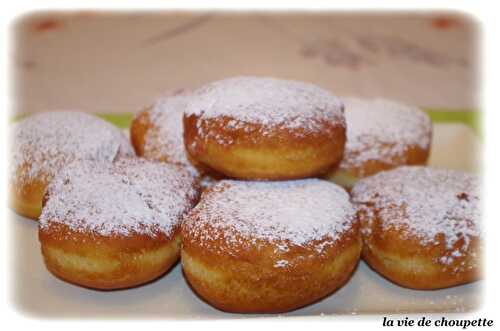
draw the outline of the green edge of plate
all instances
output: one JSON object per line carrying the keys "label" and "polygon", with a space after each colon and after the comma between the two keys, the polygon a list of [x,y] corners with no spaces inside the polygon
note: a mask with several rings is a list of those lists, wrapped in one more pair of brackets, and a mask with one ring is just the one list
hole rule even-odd
{"label": "green edge of plate", "polygon": [[[477,111],[467,110],[447,110],[431,108],[424,108],[434,123],[462,123],[472,128],[477,134],[481,134],[481,113]],[[129,127],[134,115],[133,113],[97,113],[96,115],[112,123],[118,127],[124,129]],[[19,114],[10,120],[15,121],[20,119],[30,114]]]}
{"label": "green edge of plate", "polygon": [[443,110],[428,108],[424,109],[429,115],[431,119],[434,123],[461,123],[466,125],[472,128],[477,134],[482,135],[482,113],[478,111],[466,110]]}
{"label": "green edge of plate", "polygon": [[134,117],[134,113],[97,113],[96,115],[112,123],[118,127],[124,129],[129,127]]}

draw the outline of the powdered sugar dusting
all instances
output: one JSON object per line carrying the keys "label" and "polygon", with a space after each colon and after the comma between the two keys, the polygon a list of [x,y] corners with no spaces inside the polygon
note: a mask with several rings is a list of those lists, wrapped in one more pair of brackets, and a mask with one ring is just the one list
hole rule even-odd
{"label": "powdered sugar dusting", "polygon": [[[325,247],[335,243],[345,232],[350,230],[355,219],[355,211],[349,201],[349,196],[341,187],[328,182],[316,179],[301,180],[278,182],[255,182],[224,180],[219,182],[203,195],[201,200],[186,219],[183,227],[201,244],[219,239],[217,232],[224,232],[223,239],[227,245],[245,245],[241,238],[254,244],[256,239],[274,242],[277,249],[285,253],[292,246],[306,246],[316,241],[321,241],[321,245],[314,245],[320,255]],[[217,229],[222,231],[208,231],[206,226]],[[285,262],[279,262],[279,266],[283,267]]]}
{"label": "powdered sugar dusting", "polygon": [[185,166],[194,173],[198,175],[198,171],[192,165],[188,159],[184,145],[183,136],[183,116],[189,97],[187,94],[183,95],[170,96],[159,99],[154,105],[149,114],[149,118],[154,128],[149,130],[146,135],[144,148],[145,154],[148,158],[155,155],[167,158],[169,162]]}
{"label": "powdered sugar dusting", "polygon": [[418,146],[424,149],[428,149],[431,143],[432,125],[431,121],[427,114],[415,107],[408,106],[393,101],[382,99],[369,99],[343,98],[345,105],[345,114],[347,126],[347,140],[343,159],[340,165],[341,169],[348,169],[352,167],[360,166],[368,160],[377,160],[391,164],[396,156],[403,157],[409,146]]}
{"label": "powdered sugar dusting", "polygon": [[[339,99],[326,90],[311,84],[293,81],[259,77],[235,77],[207,84],[194,92],[194,96],[187,105],[186,116],[196,115],[200,117],[198,121],[198,129],[204,131],[203,126],[199,122],[204,119],[211,119],[225,117],[232,119],[223,125],[228,129],[245,129],[249,124],[258,124],[264,126],[260,133],[264,135],[269,134],[268,130],[274,128],[301,129],[295,134],[304,134],[324,130],[324,123],[339,123],[344,126],[343,105]],[[200,136],[212,134],[210,132],[199,132]],[[230,143],[223,140],[222,143]]]}
{"label": "powdered sugar dusting", "polygon": [[[480,217],[479,180],[475,175],[457,171],[414,166],[416,167],[402,167],[363,179],[356,184],[352,191],[353,202],[368,213],[376,211],[380,219],[384,219],[383,229],[404,229],[407,234],[417,238],[425,245],[439,244],[439,235],[444,237],[444,242],[448,250],[454,249],[450,255],[436,262],[444,264],[451,264],[455,258],[463,256],[469,246],[472,237],[480,237]],[[463,240],[463,244],[457,249],[456,244]]]}
{"label": "powdered sugar dusting", "polygon": [[279,268],[284,268],[288,266],[289,262],[288,260],[278,260],[274,265],[274,267]]}
{"label": "powdered sugar dusting", "polygon": [[35,178],[49,180],[64,166],[74,160],[83,159],[111,162],[120,155],[135,155],[129,141],[122,132],[111,124],[95,116],[79,112],[60,111],[36,114],[13,124],[12,131],[10,174],[12,179],[28,180]]}
{"label": "powdered sugar dusting", "polygon": [[51,222],[67,224],[72,230],[84,232],[93,231],[101,235],[107,236],[115,234],[126,235],[133,233],[147,234],[153,236],[159,231],[169,235],[180,225],[181,217],[191,209],[198,193],[194,187],[195,178],[184,169],[174,165],[150,162],[142,159],[123,159],[114,163],[87,161],[73,162],[58,173],[48,188],[49,198],[44,207],[40,219],[40,228],[47,228]]}

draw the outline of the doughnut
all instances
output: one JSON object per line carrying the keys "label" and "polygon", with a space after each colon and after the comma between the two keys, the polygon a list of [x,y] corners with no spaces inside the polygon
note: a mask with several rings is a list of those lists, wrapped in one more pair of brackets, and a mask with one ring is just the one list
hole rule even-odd
{"label": "doughnut", "polygon": [[428,115],[416,107],[409,106],[396,102],[384,99],[373,99],[343,98],[345,106],[345,115],[347,126],[347,138],[343,158],[338,167],[328,175],[329,179],[346,188],[351,188],[357,180],[374,174],[384,170],[389,170],[399,166],[410,165],[424,165],[429,158],[432,134],[432,123]]}
{"label": "doughnut", "polygon": [[134,156],[134,152],[128,140],[122,132],[111,124],[95,116],[79,112],[60,111],[36,114],[14,123],[11,129],[11,146],[9,176],[10,206],[17,213],[28,218],[37,219],[41,211],[43,195],[48,184],[57,172],[63,167],[74,160],[85,159],[110,162],[120,157]]}
{"label": "doughnut", "polygon": [[162,98],[157,101],[151,106],[147,107],[142,111],[137,114],[131,124],[130,131],[131,141],[137,155],[141,156],[150,160],[178,164],[190,168],[193,172],[197,173],[188,159],[184,146],[183,139],[183,130],[182,123],[183,113],[189,98],[187,95],[176,95]]}
{"label": "doughnut", "polygon": [[147,159],[155,161],[171,163],[183,166],[195,175],[200,177],[200,184],[204,187],[211,185],[217,180],[216,174],[211,174],[208,169],[190,159],[187,154],[184,146],[183,135],[183,114],[190,96],[186,91],[180,94],[161,98],[151,106],[147,107],[136,115],[131,124],[130,131],[131,142],[136,152],[136,154]]}
{"label": "doughnut", "polygon": [[53,275],[68,282],[90,288],[107,290],[131,287],[151,281],[163,274],[178,261],[180,252],[180,223],[183,216],[194,206],[198,198],[195,177],[182,167],[135,158],[123,159],[112,163],[97,161],[76,161],[63,168],[55,177],[48,187],[39,223],[39,237],[42,253],[46,267]]}
{"label": "doughnut", "polygon": [[194,91],[193,96],[188,103],[184,115],[184,141],[188,154],[194,160],[227,177],[240,179],[269,180],[300,179],[326,173],[338,164],[341,160],[345,142],[345,122],[342,102],[327,91],[311,84],[270,78],[248,77],[237,77],[210,83]]}
{"label": "doughnut", "polygon": [[472,282],[480,278],[481,235],[479,225],[480,218],[479,181],[476,175],[457,171],[417,166],[405,166],[392,170],[381,172],[373,176],[362,179],[352,188],[352,201],[357,207],[363,241],[363,258],[374,270],[395,283],[408,288],[425,290],[445,288]]}
{"label": "doughnut", "polygon": [[333,292],[346,283],[357,264],[361,251],[361,239],[355,211],[344,188],[318,178],[277,182],[221,180],[203,193],[200,202],[185,218],[181,227],[182,240],[181,259],[184,275],[195,292],[210,304],[223,311],[239,313],[273,313],[289,311],[317,301]]}

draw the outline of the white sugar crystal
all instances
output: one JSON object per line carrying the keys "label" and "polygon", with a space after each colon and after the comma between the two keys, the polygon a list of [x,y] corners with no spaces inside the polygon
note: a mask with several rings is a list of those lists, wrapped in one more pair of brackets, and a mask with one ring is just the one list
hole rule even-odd
{"label": "white sugar crystal", "polygon": [[279,268],[283,268],[285,267],[290,263],[286,260],[278,260],[274,265],[274,267]]}

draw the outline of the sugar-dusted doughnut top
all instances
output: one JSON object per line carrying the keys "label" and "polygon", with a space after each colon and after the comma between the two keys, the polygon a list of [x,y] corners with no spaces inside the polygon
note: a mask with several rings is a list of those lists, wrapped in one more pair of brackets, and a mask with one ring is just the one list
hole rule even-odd
{"label": "sugar-dusted doughnut top", "polygon": [[213,246],[212,242],[223,240],[220,250],[245,247],[247,245],[255,245],[256,240],[274,244],[277,250],[286,252],[289,248],[294,246],[313,247],[320,255],[327,246],[335,244],[347,232],[351,230],[355,221],[355,212],[344,189],[334,184],[317,179],[276,182],[262,182],[223,180],[214,185],[202,195],[202,199],[186,218],[182,228],[197,245]]}
{"label": "sugar-dusted doughnut top", "polygon": [[[385,171],[359,181],[352,190],[352,201],[372,216],[376,214],[382,225],[382,231],[390,229],[400,230],[403,236],[414,238],[420,241],[422,245],[438,245],[440,240],[444,240],[447,249],[452,249],[456,243],[463,240],[463,244],[452,256],[461,256],[463,251],[467,250],[471,238],[480,236],[480,215],[479,181],[478,176],[458,171],[415,166],[413,167],[402,167],[389,171]],[[362,230],[368,235],[371,231],[369,227]]]}
{"label": "sugar-dusted doughnut top", "polygon": [[135,155],[129,141],[121,131],[111,124],[95,116],[80,112],[61,111],[36,114],[13,124],[11,132],[11,156],[10,173],[12,180],[27,181],[34,179],[49,180],[64,166],[74,160],[83,159],[112,162],[119,155]]}
{"label": "sugar-dusted doughnut top", "polygon": [[189,97],[188,93],[182,95],[170,96],[159,99],[153,106],[149,113],[149,120],[154,127],[146,132],[144,148],[146,155],[151,155],[166,156],[170,162],[186,166],[190,171],[197,172],[188,159],[184,145],[183,136],[183,126],[182,119]]}
{"label": "sugar-dusted doughnut top", "polygon": [[410,146],[417,146],[427,150],[431,144],[432,123],[428,115],[417,108],[392,101],[383,99],[371,99],[343,98],[345,106],[345,115],[347,126],[347,140],[344,153],[344,157],[340,165],[341,168],[346,169],[353,167],[357,167],[370,160],[377,160],[391,164],[395,156],[403,156]]}
{"label": "sugar-dusted doughnut top", "polygon": [[295,81],[258,77],[235,77],[207,84],[194,92],[194,96],[188,104],[186,110],[186,116],[195,115],[202,119],[215,119],[225,117],[232,119],[224,125],[232,129],[243,128],[248,124],[263,125],[262,134],[266,134],[266,129],[280,128],[289,129],[299,129],[301,134],[323,130],[325,122],[344,125],[343,105],[340,100],[329,92],[312,84]]}
{"label": "sugar-dusted doughnut top", "polygon": [[40,228],[46,228],[52,223],[61,223],[78,232],[93,232],[103,236],[141,234],[154,236],[161,232],[169,237],[180,225],[181,219],[193,206],[198,194],[194,186],[196,178],[180,166],[129,158],[120,160],[114,163],[89,161],[76,161],[61,170],[48,187],[48,198],[40,216]]}

